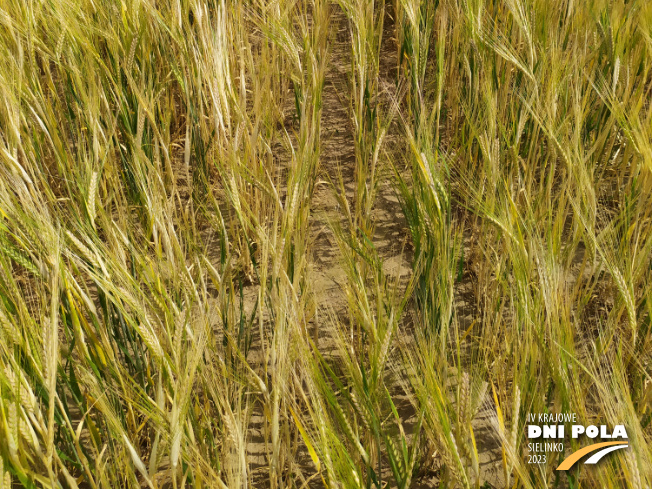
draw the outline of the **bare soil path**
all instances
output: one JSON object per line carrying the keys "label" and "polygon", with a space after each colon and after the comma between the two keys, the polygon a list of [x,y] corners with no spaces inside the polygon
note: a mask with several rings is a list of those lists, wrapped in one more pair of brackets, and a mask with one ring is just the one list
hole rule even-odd
{"label": "bare soil path", "polygon": [[[323,315],[333,314],[340,319],[346,318],[347,306],[345,291],[346,274],[342,264],[336,238],[329,224],[343,220],[336,195],[340,179],[344,184],[347,200],[353,205],[355,186],[355,160],[354,129],[351,114],[351,32],[345,15],[338,6],[334,6],[331,18],[331,34],[329,68],[326,75],[323,97],[320,173],[311,208],[311,236],[313,240],[312,273],[313,285],[319,312]],[[380,188],[371,214],[375,227],[374,244],[378,250],[389,275],[408,275],[410,268],[410,258],[405,251],[408,234],[408,229],[390,179],[391,171],[388,161],[384,158],[380,180]],[[388,13],[383,36],[380,72],[380,86],[383,91],[381,98],[389,103],[395,95],[397,50],[394,40],[393,20]],[[396,152],[396,124],[393,125],[382,149],[389,155]],[[396,162],[400,167],[404,162]],[[329,335],[326,331],[323,340]]]}

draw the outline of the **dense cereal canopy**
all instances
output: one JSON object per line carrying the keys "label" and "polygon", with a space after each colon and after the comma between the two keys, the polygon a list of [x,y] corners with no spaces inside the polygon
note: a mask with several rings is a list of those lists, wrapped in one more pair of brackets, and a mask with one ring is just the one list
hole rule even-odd
{"label": "dense cereal canopy", "polygon": [[[649,488],[652,483],[652,76],[652,2],[619,0],[0,0],[0,337],[0,488],[369,488]],[[551,424],[595,425],[608,434],[626,432],[629,445],[594,465],[580,464],[565,472],[555,470],[566,456],[593,442],[585,436],[552,441],[552,451],[539,453],[529,443],[527,426],[540,418]]]}

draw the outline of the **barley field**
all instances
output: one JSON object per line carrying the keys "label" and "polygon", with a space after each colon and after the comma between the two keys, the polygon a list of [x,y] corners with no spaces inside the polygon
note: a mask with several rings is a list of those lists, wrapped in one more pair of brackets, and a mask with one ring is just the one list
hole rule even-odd
{"label": "barley field", "polygon": [[[161,489],[200,488],[283,488],[651,489],[652,469],[652,3],[641,0],[0,0],[0,488]],[[626,428],[628,446],[597,463],[556,470],[567,455],[596,440],[566,436],[564,448],[532,463],[530,441],[527,434],[532,414],[574,413],[577,424]]]}

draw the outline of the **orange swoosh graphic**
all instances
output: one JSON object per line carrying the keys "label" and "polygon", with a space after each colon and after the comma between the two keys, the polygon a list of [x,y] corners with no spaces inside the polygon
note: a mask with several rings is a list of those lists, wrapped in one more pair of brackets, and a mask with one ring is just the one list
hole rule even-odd
{"label": "orange swoosh graphic", "polygon": [[570,455],[558,466],[556,470],[560,470],[562,471],[570,469],[577,461],[589,453],[593,452],[602,448],[615,445],[628,445],[628,442],[618,441],[614,442],[606,442],[590,445],[579,450],[575,452]]}

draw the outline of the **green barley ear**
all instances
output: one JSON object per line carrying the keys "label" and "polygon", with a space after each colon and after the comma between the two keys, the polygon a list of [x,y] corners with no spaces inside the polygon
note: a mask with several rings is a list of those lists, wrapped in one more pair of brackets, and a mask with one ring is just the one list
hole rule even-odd
{"label": "green barley ear", "polygon": [[462,376],[459,395],[458,408],[458,416],[461,423],[465,425],[470,422],[471,414],[471,387],[468,373],[464,372]]}
{"label": "green barley ear", "polygon": [[9,472],[5,470],[3,457],[0,457],[0,489],[11,489],[12,485],[11,476]]}
{"label": "green barley ear", "polygon": [[92,174],[88,190],[87,205],[88,216],[91,222],[91,224],[95,229],[96,205],[96,196],[98,180],[98,172],[96,171]]}

